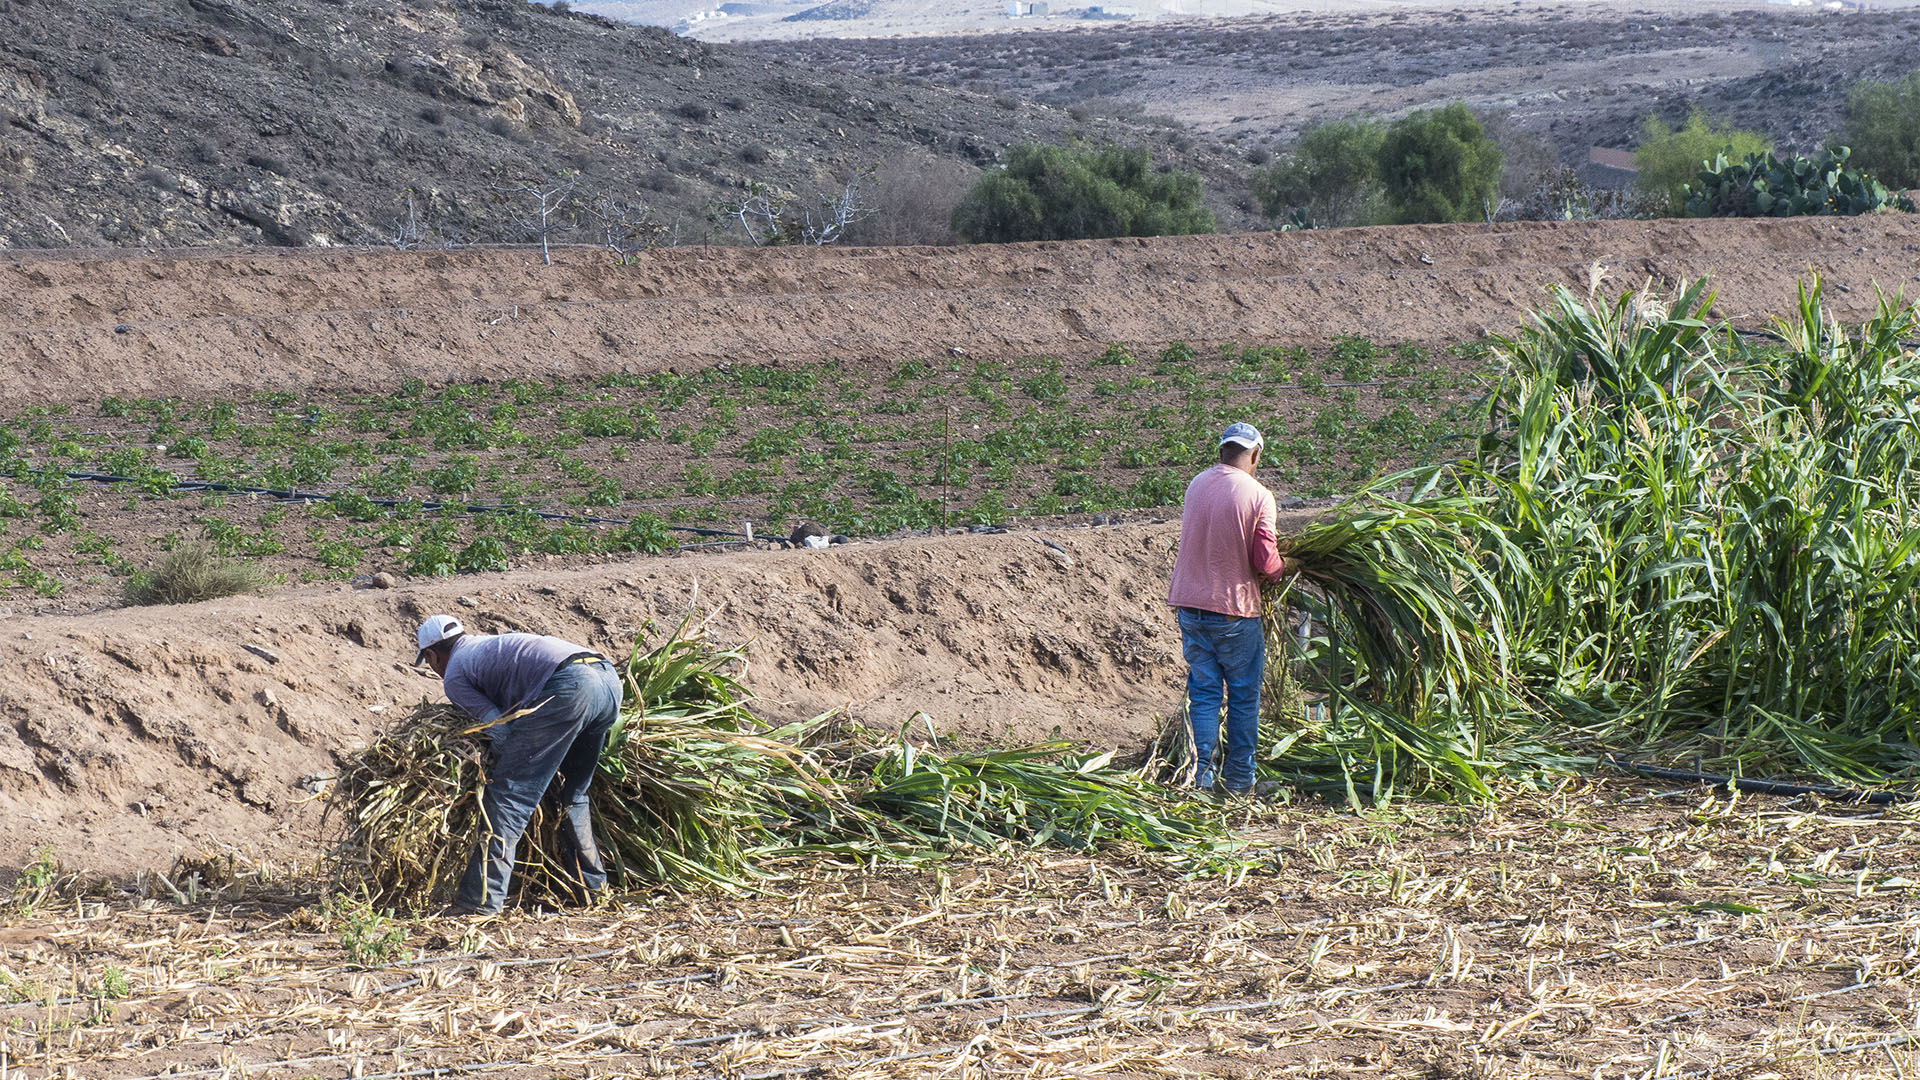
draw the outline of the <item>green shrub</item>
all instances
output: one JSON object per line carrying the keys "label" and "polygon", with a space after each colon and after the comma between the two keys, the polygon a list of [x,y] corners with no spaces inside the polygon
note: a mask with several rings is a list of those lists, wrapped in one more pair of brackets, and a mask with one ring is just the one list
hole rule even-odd
{"label": "green shrub", "polygon": [[1895,188],[1920,188],[1920,70],[1894,82],[1863,80],[1850,87],[1846,103],[1845,142],[1854,150],[1854,163]]}
{"label": "green shrub", "polygon": [[316,545],[315,556],[324,566],[331,570],[351,570],[357,568],[365,554],[363,549],[346,540],[324,541]]}
{"label": "green shrub", "polygon": [[1155,171],[1147,149],[1110,146],[1094,151],[1065,147],[1022,145],[1010,149],[1006,166],[987,171],[951,214],[952,229],[970,243],[1209,233],[1215,229],[1213,214],[1202,204],[1200,177],[1192,170]]}
{"label": "green shrub", "polygon": [[1433,111],[1416,111],[1388,127],[1379,152],[1379,176],[1395,220],[1402,223],[1465,221],[1482,218],[1497,192],[1503,161],[1501,150],[1466,106],[1458,102]]}
{"label": "green shrub", "polygon": [[457,541],[457,529],[451,521],[437,521],[423,529],[417,537],[411,538],[407,554],[407,569],[410,574],[422,576],[450,576],[459,571],[457,556],[452,545]]}
{"label": "green shrub", "polygon": [[268,583],[268,577],[256,564],[219,557],[207,543],[196,543],[181,546],[166,554],[152,570],[136,572],[124,585],[123,594],[125,603],[136,606],[189,603],[258,591]]}
{"label": "green shrub", "polygon": [[1739,163],[1730,163],[1724,156],[1716,157],[1689,188],[1685,210],[1689,217],[1761,217],[1854,215],[1891,207],[1912,212],[1912,202],[1890,194],[1878,180],[1860,170],[1847,167],[1851,151],[1839,146],[1812,160],[1797,155],[1781,161],[1765,155],[1754,155]]}
{"label": "green shrub", "polygon": [[1769,152],[1771,143],[1763,133],[1737,130],[1695,106],[1680,129],[1673,129],[1657,117],[1649,116],[1642,125],[1639,143],[1635,151],[1636,185],[1644,197],[1662,203],[1673,215],[1685,214],[1688,185],[1693,183],[1700,171],[1721,154],[1735,161]]}
{"label": "green shrub", "polygon": [[1320,124],[1305,130],[1292,151],[1269,166],[1252,172],[1248,182],[1267,219],[1289,219],[1296,225],[1329,226],[1372,223],[1380,217],[1379,155],[1387,132],[1386,125],[1363,117]]}

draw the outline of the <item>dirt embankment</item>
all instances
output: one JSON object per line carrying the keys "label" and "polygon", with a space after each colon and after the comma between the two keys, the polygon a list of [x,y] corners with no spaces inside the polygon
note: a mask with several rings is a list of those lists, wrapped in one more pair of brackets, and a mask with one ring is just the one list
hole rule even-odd
{"label": "dirt embankment", "polygon": [[[737,359],[895,361],[957,349],[976,356],[1088,352],[1102,343],[1317,342],[1347,332],[1389,341],[1449,342],[1517,326],[1551,283],[1586,288],[1591,266],[1604,263],[1615,286],[1713,275],[1724,316],[1752,322],[1788,309],[1798,276],[1811,268],[1827,277],[1834,312],[1851,320],[1920,272],[1920,221],[1894,216],[1842,221],[1604,223],[1485,228],[1457,226],[943,249],[786,251],[668,250],[619,268],[599,252],[567,251],[549,268],[523,251],[13,257],[0,262],[0,410],[121,395],[239,396],[271,389],[381,389],[402,381],[683,369]],[[717,637],[756,643],[749,684],[791,716],[848,706],[859,720],[892,726],[925,709],[939,731],[1010,741],[1061,733],[1115,746],[1138,741],[1178,700],[1178,641],[1160,600],[1174,535],[1166,525],[1054,532],[1074,563],[1066,569],[1031,534],[927,539],[811,553],[752,553],[459,579],[385,592],[311,589],[189,607],[8,620],[0,632],[0,867],[49,842],[72,865],[122,874],[184,852],[230,849],[279,859],[312,857],[319,809],[302,785],[434,686],[408,668],[411,626],[431,610],[454,610],[479,629],[533,629],[620,651],[647,621],[671,622],[691,607],[711,612]]]}
{"label": "dirt embankment", "polygon": [[321,814],[309,791],[349,751],[439,686],[410,667],[413,628],[425,614],[450,610],[476,630],[549,632],[624,655],[646,625],[670,629],[690,609],[708,617],[715,641],[752,643],[748,684],[766,699],[770,718],[798,718],[839,708],[875,728],[891,729],[923,710],[940,736],[1013,742],[1061,734],[1111,746],[1138,746],[1179,702],[1178,634],[1161,601],[1176,530],[1170,524],[1054,531],[1071,565],[1027,533],[858,544],[825,552],[770,552],[636,561],[586,570],[477,576],[386,591],[314,588],[186,606],[8,620],[0,642],[0,866],[19,866],[39,844],[52,844],[65,863],[108,874],[165,864],[177,853],[236,851],[251,857],[311,859]]}
{"label": "dirt embankment", "polygon": [[902,360],[957,348],[975,356],[1071,355],[1106,343],[1310,343],[1353,332],[1384,340],[1447,342],[1515,328],[1553,283],[1586,289],[1590,267],[1604,264],[1614,287],[1712,276],[1726,316],[1749,321],[1789,309],[1798,277],[1816,270],[1830,282],[1832,309],[1850,319],[1870,312],[1876,287],[1894,292],[1920,275],[1920,221],[1906,214],[1867,218],[1764,221],[1656,221],[1415,227],[948,248],[738,250],[690,247],[651,252],[636,266],[613,266],[604,251],[563,250],[550,268],[527,250],[253,253],[237,255],[16,255],[0,262],[0,409],[118,395],[207,397],[275,389],[388,389],[413,376],[428,382],[693,368],[731,360]]}

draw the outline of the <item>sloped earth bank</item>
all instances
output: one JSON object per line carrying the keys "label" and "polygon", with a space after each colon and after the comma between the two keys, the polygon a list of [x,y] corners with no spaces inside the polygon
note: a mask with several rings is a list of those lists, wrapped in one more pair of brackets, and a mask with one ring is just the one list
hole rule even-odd
{"label": "sloped earth bank", "polygon": [[1513,328],[1551,283],[1586,288],[1594,264],[1606,266],[1616,286],[1713,276],[1724,316],[1751,321],[1787,308],[1798,276],[1816,270],[1834,284],[1837,313],[1864,316],[1877,287],[1894,292],[1920,275],[1920,221],[1908,214],[1837,220],[1619,222],[1433,226],[949,248],[742,249],[688,248],[655,251],[624,267],[599,250],[561,250],[550,268],[528,249],[386,252],[7,255],[0,263],[0,363],[12,377],[0,382],[0,407],[112,395],[203,397],[273,390],[392,388],[409,376],[435,383],[471,379],[683,370],[731,360],[897,360],[959,348],[974,356],[1017,357],[1091,343],[1311,343],[1354,332],[1383,340],[1452,341]]}
{"label": "sloped earth bank", "polygon": [[[1893,216],[1840,222],[1628,222],[1491,228],[1458,226],[949,249],[665,250],[622,268],[595,251],[563,251],[550,269],[522,250],[18,257],[0,264],[0,411],[114,395],[247,396],[266,389],[388,388],[402,381],[661,370],[743,359],[886,361],[953,350],[1012,357],[1089,342],[1314,343],[1344,332],[1441,344],[1512,329],[1551,283],[1585,287],[1596,262],[1620,285],[1713,275],[1724,315],[1745,322],[1788,308],[1800,273],[1826,274],[1835,312],[1852,319],[1920,272],[1920,223]],[[1067,569],[1029,534],[911,540],[828,551],[686,557],[408,585],[393,592],[316,587],[187,607],[9,619],[0,629],[0,865],[20,866],[36,846],[50,843],[70,866],[121,875],[183,855],[230,850],[250,857],[311,858],[319,813],[308,789],[389,716],[437,688],[410,669],[410,626],[430,611],[453,610],[478,628],[550,631],[623,653],[643,624],[708,611],[720,640],[752,640],[756,660],[747,682],[787,717],[847,706],[857,719],[885,728],[925,709],[938,732],[1011,742],[1061,733],[1107,745],[1137,744],[1178,700],[1178,641],[1161,601],[1174,530],[1153,525],[1051,532],[1073,561]]]}
{"label": "sloped earth bank", "polygon": [[[637,636],[671,629],[692,610],[717,641],[750,643],[748,681],[771,719],[803,718],[836,709],[879,730],[892,730],[924,711],[915,734],[1008,744],[1060,734],[1102,745],[1138,747],[1179,700],[1178,634],[1161,600],[1177,530],[1168,524],[858,543],[840,549],[661,558],[573,571],[473,576],[393,589],[312,588],[191,605],[9,620],[0,631],[0,865],[21,866],[40,845],[50,844],[67,865],[112,875],[166,864],[176,855],[233,852],[249,858],[311,859],[319,832],[315,782],[401,710],[439,691],[437,682],[411,667],[414,628],[427,613],[452,611],[476,631],[546,631],[624,657]],[[1037,541],[1043,535],[1065,549],[1067,560]]]}

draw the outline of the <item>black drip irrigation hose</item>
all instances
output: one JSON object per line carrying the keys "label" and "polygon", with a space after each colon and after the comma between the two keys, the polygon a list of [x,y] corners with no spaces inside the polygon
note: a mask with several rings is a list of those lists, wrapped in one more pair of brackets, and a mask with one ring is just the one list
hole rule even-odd
{"label": "black drip irrigation hose", "polygon": [[1700,783],[1712,789],[1789,797],[1808,795],[1816,795],[1837,801],[1882,805],[1897,804],[1913,800],[1916,796],[1910,792],[1876,791],[1763,779],[1742,778],[1703,773],[1697,770],[1680,770],[1637,764],[1609,754],[1602,761],[1611,767],[1655,779]]}
{"label": "black drip irrigation hose", "polygon": [[[469,515],[531,513],[542,519],[589,525],[629,525],[631,521],[626,519],[586,516],[497,504],[451,503],[429,500],[417,504],[422,511],[448,511]],[[316,502],[333,502],[338,496],[319,492],[300,492],[295,489],[276,489],[202,481],[176,481],[166,485],[171,491],[193,491],[270,496],[280,501]],[[108,483],[146,483],[142,478],[91,472],[66,472],[66,479]],[[667,524],[667,529],[703,536],[751,539],[747,533],[701,527]],[[413,503],[409,500],[367,498],[371,505],[390,508]]]}

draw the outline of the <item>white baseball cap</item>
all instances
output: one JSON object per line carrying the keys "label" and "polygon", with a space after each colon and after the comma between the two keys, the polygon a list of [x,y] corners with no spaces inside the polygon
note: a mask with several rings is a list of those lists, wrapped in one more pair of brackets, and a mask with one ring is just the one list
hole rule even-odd
{"label": "white baseball cap", "polygon": [[1238,422],[1227,427],[1220,437],[1219,445],[1235,444],[1250,450],[1262,447],[1263,437],[1257,428],[1250,424],[1242,422]]}
{"label": "white baseball cap", "polygon": [[464,626],[452,615],[436,614],[428,618],[417,630],[417,642],[419,650],[416,656],[415,664],[421,661],[427,650],[444,641],[465,633]]}

